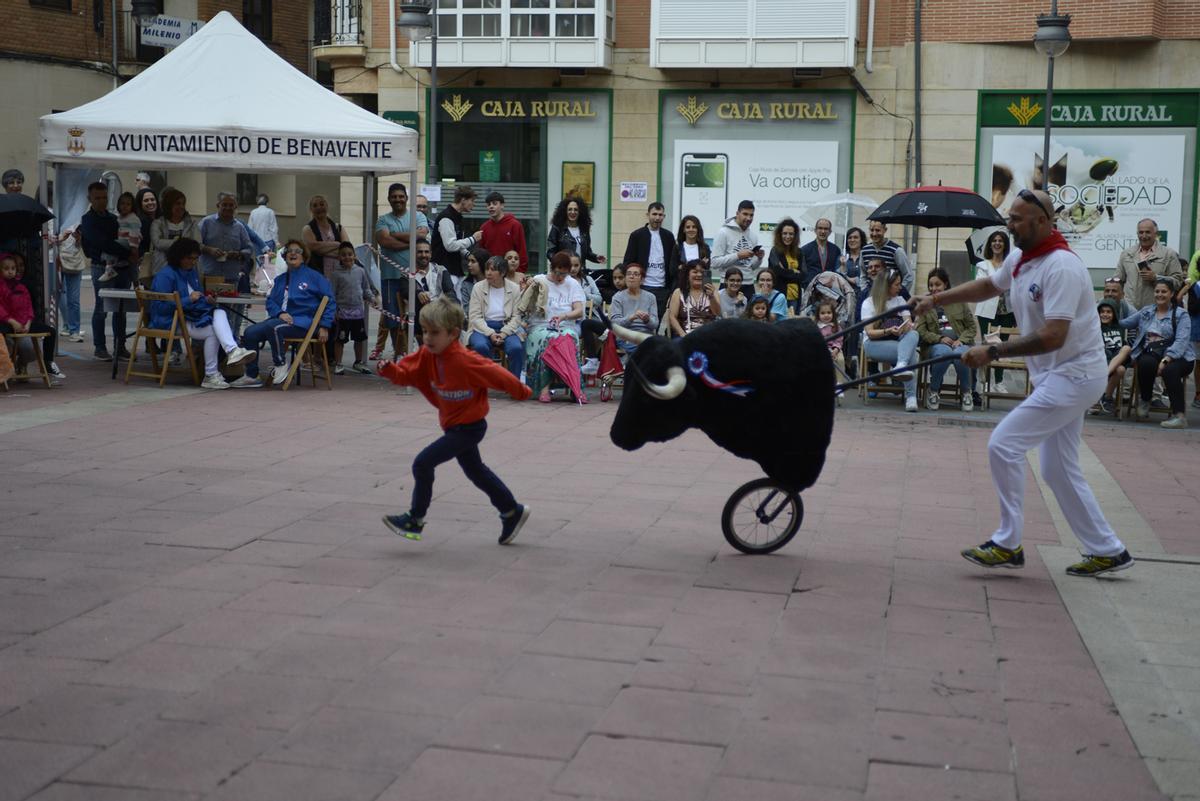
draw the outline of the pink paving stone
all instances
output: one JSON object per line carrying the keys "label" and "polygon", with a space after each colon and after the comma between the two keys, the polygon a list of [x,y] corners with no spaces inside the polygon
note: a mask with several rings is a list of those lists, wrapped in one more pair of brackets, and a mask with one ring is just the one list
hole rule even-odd
{"label": "pink paving stone", "polygon": [[839,728],[833,729],[809,726],[745,722],[726,752],[720,770],[720,775],[727,776],[859,790],[866,788],[868,760],[865,733],[854,728]]}
{"label": "pink paving stone", "polygon": [[452,723],[443,728],[435,740],[435,745],[472,751],[563,760],[570,760],[604,712],[601,708],[572,704],[480,695],[468,700]]}
{"label": "pink paving stone", "polygon": [[718,776],[711,783],[705,801],[861,801],[863,794],[858,791],[847,789],[765,781],[733,777]]}
{"label": "pink paving stone", "polygon": [[581,796],[597,796],[635,801],[691,801],[702,796],[710,776],[716,772],[721,761],[722,749],[717,747],[595,735],[588,738],[579,751],[554,782],[554,791]]}
{"label": "pink paving stone", "polygon": [[1016,801],[1017,797],[1012,774],[981,771],[962,770],[879,763],[872,763],[866,797],[870,801],[930,801],[934,799],[954,799],[958,801]]}
{"label": "pink paving stone", "polygon": [[1014,766],[1007,728],[1004,723],[963,717],[947,717],[899,712],[880,711],[876,714],[871,747],[872,761],[999,772],[1011,772]]}
{"label": "pink paving stone", "polygon": [[987,615],[981,613],[895,604],[888,609],[887,626],[888,634],[915,634],[940,635],[991,642],[992,634]]}
{"label": "pink paving stone", "polygon": [[562,769],[564,763],[552,760],[430,748],[423,752],[410,768],[379,797],[378,801],[411,801],[416,798],[425,801],[528,801],[542,796]]}
{"label": "pink paving stone", "polygon": [[743,699],[734,696],[631,687],[623,689],[594,728],[595,732],[639,738],[724,746],[731,742],[741,719],[744,706]]}
{"label": "pink paving stone", "polygon": [[4,776],[3,785],[0,789],[0,796],[9,799],[23,799],[54,780],[58,776],[87,759],[94,753],[95,749],[77,745],[49,744],[0,739],[0,776]]}
{"label": "pink paving stone", "polygon": [[958,671],[950,673],[931,672],[926,669],[906,669],[888,668],[880,672],[877,683],[877,709],[883,710],[952,717],[963,717],[1000,722],[1007,720],[1003,694],[994,676],[984,674],[970,675]]}
{"label": "pink paving stone", "polygon": [[371,801],[394,780],[390,773],[354,771],[280,764],[257,760],[240,771],[214,794],[208,797],[208,801],[265,801],[285,798],[289,801]]}

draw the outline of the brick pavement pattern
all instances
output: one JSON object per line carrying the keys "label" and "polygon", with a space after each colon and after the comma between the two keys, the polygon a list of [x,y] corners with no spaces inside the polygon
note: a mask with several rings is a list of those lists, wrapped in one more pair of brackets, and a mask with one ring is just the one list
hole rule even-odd
{"label": "brick pavement pattern", "polygon": [[[78,361],[61,392],[9,399],[0,409],[0,451],[6,464],[0,506],[0,801],[425,800],[632,799],[636,800],[909,799],[1159,799],[1160,794],[1037,551],[1060,540],[1030,472],[1026,570],[987,574],[964,563],[956,551],[985,538],[998,513],[985,460],[986,427],[940,425],[936,416],[842,410],[821,483],[805,494],[805,524],[792,544],[771,557],[743,557],[725,546],[717,520],[729,491],[758,473],[697,434],[631,454],[613,448],[606,437],[613,406],[494,402],[483,456],[535,511],[514,546],[498,547],[495,512],[452,464],[440,469],[423,542],[407,542],[386,532],[378,518],[408,507],[411,457],[435,435],[436,415],[424,400],[372,379],[339,382],[336,392],[144,393],[118,388]],[[1197,536],[1174,516],[1175,489],[1140,472],[1156,463],[1200,475],[1195,438],[1129,427],[1089,426],[1086,440],[1117,467],[1114,475],[1175,552],[1197,553]]]}

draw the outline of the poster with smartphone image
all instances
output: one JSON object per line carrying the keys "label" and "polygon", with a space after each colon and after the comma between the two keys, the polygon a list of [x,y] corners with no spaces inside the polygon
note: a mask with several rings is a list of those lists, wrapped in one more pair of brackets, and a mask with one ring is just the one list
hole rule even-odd
{"label": "poster with smartphone image", "polygon": [[752,200],[756,207],[755,222],[776,222],[784,217],[798,218],[807,205],[838,190],[837,178],[839,143],[835,141],[725,140],[675,140],[674,176],[676,219],[686,214],[695,214],[700,220],[707,240],[711,241],[725,220],[733,215],[739,202],[745,199]]}

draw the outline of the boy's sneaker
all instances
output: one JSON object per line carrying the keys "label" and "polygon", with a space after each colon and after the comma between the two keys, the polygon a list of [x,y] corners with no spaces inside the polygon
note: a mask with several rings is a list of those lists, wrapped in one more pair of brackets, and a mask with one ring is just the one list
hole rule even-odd
{"label": "boy's sneaker", "polygon": [[51,377],[58,379],[65,379],[66,375],[61,370],[55,362],[52,361],[47,364],[47,370]]}
{"label": "boy's sneaker", "polygon": [[499,544],[504,545],[510,544],[514,540],[528,518],[531,510],[529,506],[518,504],[514,511],[509,516],[501,516],[502,524],[502,530],[499,540]]}
{"label": "boy's sneaker", "polygon": [[219,372],[211,375],[206,375],[201,384],[202,388],[218,390],[229,389],[230,385]]}
{"label": "boy's sneaker", "polygon": [[385,525],[396,534],[410,540],[421,541],[424,522],[417,519],[407,512],[400,515],[389,515],[382,518]]}
{"label": "boy's sneaker", "polygon": [[968,412],[973,411],[975,406],[971,392],[962,392],[961,411]]}
{"label": "boy's sneaker", "polygon": [[926,408],[931,411],[938,411],[940,406],[940,390],[929,389],[927,393],[926,402]]}
{"label": "boy's sneaker", "polygon": [[231,351],[227,353],[226,358],[227,365],[239,365],[250,361],[257,357],[258,352],[237,346]]}
{"label": "boy's sneaker", "polygon": [[107,266],[101,276],[96,280],[99,282],[106,282],[110,281],[117,276],[117,271],[110,266]]}
{"label": "boy's sneaker", "polygon": [[243,375],[228,384],[233,388],[258,388],[264,386],[263,382],[260,378]]}
{"label": "boy's sneaker", "polygon": [[1135,561],[1126,549],[1118,555],[1109,557],[1090,555],[1084,555],[1082,560],[1067,567],[1065,571],[1068,575],[1082,577],[1093,577],[1113,572],[1124,570],[1134,565]]}
{"label": "boy's sneaker", "polygon": [[982,407],[983,403],[982,399],[982,395],[977,391],[971,391],[971,398],[974,406]]}
{"label": "boy's sneaker", "polygon": [[338,364],[333,368],[334,375],[339,375],[339,376],[344,374],[345,370],[344,366],[342,364]]}
{"label": "boy's sneaker", "polygon": [[112,362],[112,357],[105,347],[94,350],[94,358],[99,361],[108,362]]}
{"label": "boy's sneaker", "polygon": [[374,372],[363,362],[356,362],[352,363],[351,370],[359,374],[370,375]]}
{"label": "boy's sneaker", "polygon": [[989,540],[979,546],[961,551],[961,555],[967,560],[983,567],[990,568],[1003,567],[1013,569],[1019,569],[1024,567],[1025,560],[1022,545],[1012,551],[997,545]]}
{"label": "boy's sneaker", "polygon": [[1108,396],[1104,396],[1100,399],[1099,406],[1101,413],[1110,415],[1115,413],[1115,404],[1114,399]]}

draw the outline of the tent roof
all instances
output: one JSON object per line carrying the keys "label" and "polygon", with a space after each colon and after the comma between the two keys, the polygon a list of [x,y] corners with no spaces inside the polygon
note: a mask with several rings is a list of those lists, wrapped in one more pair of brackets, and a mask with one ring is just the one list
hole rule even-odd
{"label": "tent roof", "polygon": [[200,30],[133,79],[96,100],[68,111],[41,117],[40,159],[67,164],[165,168],[224,169],[246,172],[398,173],[415,170],[417,133],[363,109],[323,87],[299,71],[253,36],[228,12],[220,12]]}

